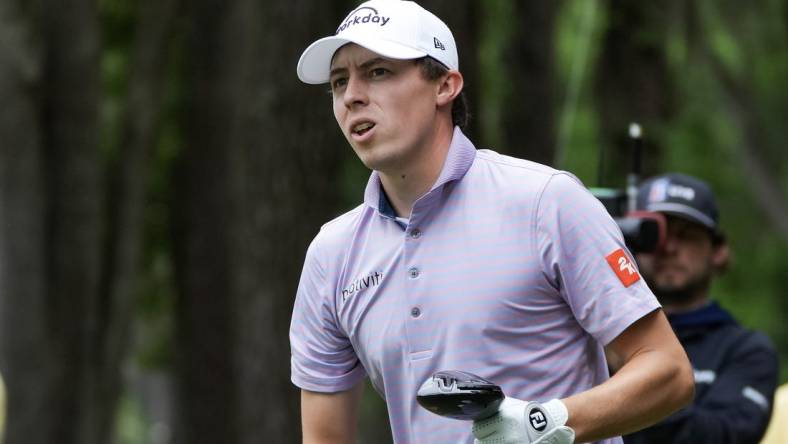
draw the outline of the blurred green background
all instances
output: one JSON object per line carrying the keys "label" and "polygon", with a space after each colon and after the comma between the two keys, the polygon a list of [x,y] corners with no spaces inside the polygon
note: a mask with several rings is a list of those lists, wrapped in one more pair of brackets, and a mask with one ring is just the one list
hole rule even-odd
{"label": "blurred green background", "polygon": [[[109,0],[60,2],[0,1],[0,159],[0,365],[9,393],[6,443],[125,444],[299,442],[298,391],[289,383],[288,323],[306,246],[325,221],[359,204],[369,172],[357,160],[336,127],[325,88],[298,83],[294,69],[301,51],[316,38],[329,34],[355,3],[345,0],[270,2],[262,0]],[[645,175],[677,170],[706,179],[716,191],[734,255],[732,270],[715,282],[713,295],[747,326],[767,332],[781,352],[783,382],[788,381],[788,303],[783,286],[788,278],[788,158],[788,1],[668,0],[659,3],[618,0],[432,0],[419,2],[445,20],[455,33],[472,112],[469,134],[479,147],[547,163],[574,173],[588,186],[624,187],[630,152],[625,131],[632,120],[644,126]],[[377,443],[390,441],[384,404],[371,389],[365,394],[360,442]]]}

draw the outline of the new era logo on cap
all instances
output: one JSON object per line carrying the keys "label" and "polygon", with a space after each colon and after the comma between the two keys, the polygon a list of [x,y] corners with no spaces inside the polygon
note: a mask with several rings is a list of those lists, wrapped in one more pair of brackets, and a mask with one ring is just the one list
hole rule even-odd
{"label": "new era logo on cap", "polygon": [[433,37],[434,44],[435,48],[437,48],[445,51],[445,46],[435,37]]}

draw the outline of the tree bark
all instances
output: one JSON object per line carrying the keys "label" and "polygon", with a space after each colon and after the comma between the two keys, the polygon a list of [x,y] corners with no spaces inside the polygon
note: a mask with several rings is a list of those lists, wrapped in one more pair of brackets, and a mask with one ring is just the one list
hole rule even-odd
{"label": "tree bark", "polygon": [[[105,189],[105,171],[99,148],[99,107],[101,98],[100,61],[101,43],[96,3],[78,0],[67,5],[48,2],[3,2],[0,6],[0,40],[11,45],[0,45],[0,97],[9,111],[0,117],[0,205],[0,363],[8,386],[9,404],[6,443],[57,443],[104,444],[111,440],[120,385],[120,366],[125,356],[138,253],[144,181],[142,153],[151,140],[151,127],[143,117],[127,129],[118,160],[110,169],[110,189]],[[151,61],[134,59],[135,70],[147,67]],[[139,97],[140,83],[130,88]],[[132,114],[140,110],[139,104],[132,106]]]}
{"label": "tree bark", "polygon": [[184,126],[186,144],[176,172],[176,195],[173,209],[176,286],[179,298],[176,309],[176,411],[179,416],[176,426],[176,441],[189,443],[238,442],[237,428],[238,408],[234,391],[236,380],[233,361],[235,350],[232,310],[230,235],[236,228],[233,207],[234,196],[230,187],[229,159],[238,148],[233,137],[233,125],[237,118],[239,77],[243,76],[247,60],[239,58],[239,46],[247,44],[248,39],[238,37],[243,31],[244,6],[253,5],[250,1],[226,2],[207,0],[189,3],[188,19],[191,26],[185,52],[190,59],[185,93],[187,109]]}
{"label": "tree bark", "polygon": [[479,37],[479,11],[482,6],[477,0],[427,0],[419,3],[425,8],[443,20],[452,31],[458,51],[459,67],[464,79],[464,90],[468,103],[470,121],[465,133],[472,141],[479,141],[480,133],[480,126],[478,122],[480,86],[479,82],[480,76],[478,59]]}
{"label": "tree bark", "polygon": [[[725,105],[733,123],[739,130],[741,141],[738,145],[738,154],[743,170],[743,178],[750,188],[754,199],[774,228],[784,239],[788,239],[788,198],[778,178],[780,165],[770,167],[768,161],[764,160],[770,144],[766,129],[763,125],[762,110],[755,102],[755,93],[743,82],[737,79],[707,45],[697,47],[700,58],[710,64],[712,71],[722,87]],[[774,147],[771,152],[783,152],[784,147]],[[781,128],[782,133],[788,133],[785,128]],[[704,41],[708,42],[708,36]]]}
{"label": "tree bark", "polygon": [[556,125],[554,83],[555,20],[559,4],[554,1],[539,1],[535,2],[513,2],[515,21],[514,31],[504,50],[505,70],[505,78],[510,81],[510,92],[504,100],[502,112],[503,146],[494,148],[515,156],[549,165],[553,163],[556,147]]}
{"label": "tree bark", "polygon": [[[14,37],[22,48],[7,50],[13,58],[4,95],[9,94],[19,114],[16,127],[5,126],[2,139],[17,142],[4,145],[4,216],[10,217],[3,225],[3,353],[10,398],[7,442],[46,443],[97,443],[89,404],[94,395],[95,355],[91,354],[92,335],[97,326],[97,312],[100,226],[99,171],[97,143],[99,82],[97,15],[92,2],[77,2],[65,6],[43,2],[25,5],[4,4],[4,16],[18,33]],[[37,31],[41,40],[31,37]]]}
{"label": "tree bark", "polygon": [[602,185],[622,186],[631,164],[631,147],[627,133],[629,123],[638,121],[644,129],[643,148],[644,172],[648,175],[659,172],[660,158],[659,134],[674,113],[673,87],[667,63],[664,45],[672,15],[676,11],[674,2],[657,4],[616,0],[608,0],[608,26],[603,39],[603,46],[595,74],[595,89],[596,109],[600,115],[601,142],[606,154],[601,160],[605,173],[599,179]]}
{"label": "tree bark", "polygon": [[[325,1],[318,4],[302,0],[287,3],[266,2],[257,21],[261,46],[253,55],[254,65],[246,87],[258,101],[246,109],[241,154],[233,160],[237,170],[242,172],[234,186],[243,200],[241,214],[243,223],[233,240],[234,249],[241,261],[236,270],[236,290],[240,296],[236,314],[244,335],[238,336],[239,398],[243,411],[241,415],[242,444],[259,443],[259,436],[276,436],[284,442],[300,442],[299,391],[289,382],[290,376],[288,333],[293,302],[307,246],[323,224],[348,208],[340,209],[340,178],[343,162],[354,157],[332,114],[331,99],[325,92],[326,85],[312,86],[301,83],[294,74],[295,63],[303,50],[316,38],[332,34],[338,23],[347,11],[340,2]],[[363,189],[357,193],[361,201]]]}
{"label": "tree bark", "polygon": [[117,402],[123,388],[122,367],[127,356],[140,282],[140,267],[144,220],[145,202],[151,154],[156,145],[157,123],[162,110],[161,90],[165,79],[165,60],[175,8],[175,0],[145,0],[137,3],[137,26],[130,52],[130,71],[125,112],[120,120],[121,131],[116,154],[109,162],[105,171],[107,189],[104,195],[105,210],[104,221],[106,233],[103,240],[101,276],[99,286],[98,327],[93,338],[93,350],[100,358],[94,382],[97,387],[96,398],[90,405],[95,407],[94,421],[98,429],[98,443],[110,442],[113,435]]}
{"label": "tree bark", "polygon": [[42,29],[40,4],[29,4],[25,8],[21,1],[0,3],[0,58],[0,96],[5,112],[0,113],[0,183],[0,366],[7,388],[8,405],[6,427],[6,442],[10,444],[26,442],[43,444],[51,436],[54,426],[51,416],[37,417],[34,412],[47,412],[52,408],[50,391],[54,385],[56,359],[50,352],[49,333],[45,322],[47,305],[44,227],[45,204],[43,143],[39,118],[38,90],[41,86],[43,74],[43,43],[39,37]]}
{"label": "tree bark", "polygon": [[184,123],[187,145],[180,159],[175,217],[179,231],[175,234],[177,287],[180,295],[177,311],[177,360],[179,420],[176,435],[181,443],[254,443],[271,439],[281,442],[297,442],[301,439],[297,389],[289,383],[289,345],[287,335],[292,305],[306,247],[323,222],[338,213],[340,162],[348,151],[331,115],[329,99],[317,88],[299,83],[294,68],[301,51],[315,38],[331,33],[346,9],[331,2],[292,1],[284,3],[241,0],[230,3],[208,0],[191,3],[190,15],[194,26],[188,45],[191,77],[187,91],[189,115]]}

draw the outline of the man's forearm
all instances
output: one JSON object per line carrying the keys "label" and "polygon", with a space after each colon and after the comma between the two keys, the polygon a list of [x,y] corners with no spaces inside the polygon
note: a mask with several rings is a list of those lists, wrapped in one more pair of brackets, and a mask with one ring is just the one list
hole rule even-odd
{"label": "man's forearm", "polygon": [[302,390],[301,397],[302,432],[304,444],[354,444],[356,440],[358,409],[364,386],[362,382],[351,389],[343,392],[331,393],[319,393]]}
{"label": "man's forearm", "polygon": [[633,432],[653,424],[690,402],[694,392],[694,385],[691,368],[683,364],[681,360],[662,350],[643,351],[630,359],[610,380],[585,392],[563,399],[569,412],[568,426],[574,429],[577,435],[576,442],[586,442]]}
{"label": "man's forearm", "polygon": [[564,400],[569,414],[568,426],[574,429],[577,435],[576,442],[586,442],[633,432],[653,424],[689,403],[694,395],[694,378],[692,368],[685,352],[675,336],[662,310],[655,310],[641,318],[627,328],[607,346],[606,352],[622,365],[608,381],[587,391],[569,397]]}

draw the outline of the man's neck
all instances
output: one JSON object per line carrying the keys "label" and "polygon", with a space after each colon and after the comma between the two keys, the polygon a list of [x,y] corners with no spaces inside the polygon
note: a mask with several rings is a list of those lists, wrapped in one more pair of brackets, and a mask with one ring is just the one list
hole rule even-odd
{"label": "man's neck", "polygon": [[418,159],[404,171],[378,171],[381,183],[392,206],[399,217],[409,218],[415,201],[429,191],[438,179],[448,154],[454,128],[450,125],[447,127],[442,125],[437,128],[431,141],[420,149]]}

